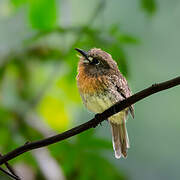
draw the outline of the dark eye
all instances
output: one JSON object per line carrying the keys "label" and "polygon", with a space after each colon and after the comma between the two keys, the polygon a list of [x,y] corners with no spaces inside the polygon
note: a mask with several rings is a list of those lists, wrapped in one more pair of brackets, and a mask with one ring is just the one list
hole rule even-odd
{"label": "dark eye", "polygon": [[93,64],[98,65],[100,62],[97,58],[93,58],[91,62]]}

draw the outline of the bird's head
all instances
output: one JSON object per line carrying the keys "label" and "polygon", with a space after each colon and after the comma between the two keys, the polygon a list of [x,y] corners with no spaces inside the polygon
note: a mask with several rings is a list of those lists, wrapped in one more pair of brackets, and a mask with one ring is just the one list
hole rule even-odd
{"label": "bird's head", "polygon": [[111,55],[104,51],[100,49],[96,48],[90,49],[89,51],[85,51],[77,48],[75,49],[81,54],[79,64],[79,68],[83,68],[85,72],[86,73],[91,76],[105,75],[113,72],[118,70],[117,63],[112,59]]}

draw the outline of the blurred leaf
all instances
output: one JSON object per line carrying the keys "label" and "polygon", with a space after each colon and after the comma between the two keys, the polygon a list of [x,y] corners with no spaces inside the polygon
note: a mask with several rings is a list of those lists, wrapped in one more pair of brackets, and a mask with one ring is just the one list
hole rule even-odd
{"label": "blurred leaf", "polygon": [[109,29],[109,33],[113,35],[114,34],[116,34],[119,30],[120,28],[118,24],[112,24]]}
{"label": "blurred leaf", "polygon": [[65,108],[64,103],[58,99],[52,96],[48,95],[46,95],[42,100],[38,107],[38,109],[40,113],[48,124],[54,129],[60,131],[62,131],[68,128],[70,122],[69,119],[70,119],[68,113]]}
{"label": "blurred leaf", "polygon": [[126,43],[131,44],[135,44],[139,42],[137,38],[131,35],[124,33],[121,32],[119,26],[115,24],[114,24],[110,27],[109,31],[110,35],[112,35],[115,39],[116,40],[120,43],[122,44]]}
{"label": "blurred leaf", "polygon": [[120,41],[119,42],[123,43],[127,43],[134,44],[138,43],[138,40],[134,37],[126,34],[122,34],[120,35],[116,38]]}
{"label": "blurred leaf", "polygon": [[[79,93],[77,87],[75,79],[75,77],[73,77],[73,82],[71,82],[72,80],[67,78],[70,76],[66,76],[61,78],[57,81],[57,85],[59,89],[60,88],[63,90],[67,97],[69,101],[76,102],[76,103],[80,103],[81,101]],[[72,73],[70,74],[71,76],[72,79]]]}
{"label": "blurred leaf", "polygon": [[10,132],[6,129],[10,129],[8,127],[10,124],[11,123],[10,120],[11,116],[10,118],[10,113],[8,111],[1,107],[0,110],[0,118],[1,116],[0,125],[0,133],[1,131],[0,138],[1,146],[4,148],[8,145],[9,141],[9,140],[11,137]]}
{"label": "blurred leaf", "polygon": [[141,0],[141,6],[146,12],[147,10],[147,13],[151,14],[155,13],[156,9],[156,0]]}
{"label": "blurred leaf", "polygon": [[56,1],[54,0],[29,0],[30,5],[29,14],[30,21],[33,28],[41,30],[48,30],[54,28],[56,25],[57,12],[56,11]]}
{"label": "blurred leaf", "polygon": [[11,3],[16,7],[18,7],[27,2],[27,0],[11,0]]}

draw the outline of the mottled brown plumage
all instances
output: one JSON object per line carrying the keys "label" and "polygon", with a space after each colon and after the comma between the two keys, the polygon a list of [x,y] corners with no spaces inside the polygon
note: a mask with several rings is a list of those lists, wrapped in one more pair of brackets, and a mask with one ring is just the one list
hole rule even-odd
{"label": "mottled brown plumage", "polygon": [[[80,94],[85,105],[87,109],[95,113],[100,113],[102,112],[117,102],[122,100],[130,96],[131,96],[131,91],[129,88],[126,80],[120,72],[118,68],[117,63],[112,59],[111,55],[100,49],[94,48],[86,52],[79,49],[75,49],[81,53],[80,62],[79,60],[78,69],[77,82]],[[128,114],[129,110],[134,118],[134,110],[133,106],[132,106],[112,116],[108,119],[111,125],[113,145],[115,153],[115,158],[120,158],[121,156],[126,157],[127,155],[127,150],[129,147],[129,141],[127,132],[126,127],[126,121]]]}

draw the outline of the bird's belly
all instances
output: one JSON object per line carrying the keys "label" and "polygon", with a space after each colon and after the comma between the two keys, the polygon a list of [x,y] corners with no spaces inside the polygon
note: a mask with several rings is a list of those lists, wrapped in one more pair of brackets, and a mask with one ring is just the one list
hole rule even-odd
{"label": "bird's belly", "polygon": [[[117,100],[115,96],[113,96],[113,94],[108,93],[106,94],[93,94],[95,95],[84,94],[82,98],[85,105],[89,111],[96,113],[101,113],[110,107],[117,102]],[[114,123],[121,124],[123,119],[123,117],[125,117],[127,113],[126,114],[127,109],[126,109],[110,117],[109,120],[113,122]]]}
{"label": "bird's belly", "polygon": [[113,102],[113,97],[110,97],[113,95],[105,94],[95,94],[91,95],[87,94],[84,94],[83,97],[83,101],[88,110],[93,112],[96,113],[100,113],[112,106],[115,102],[114,100]]}

